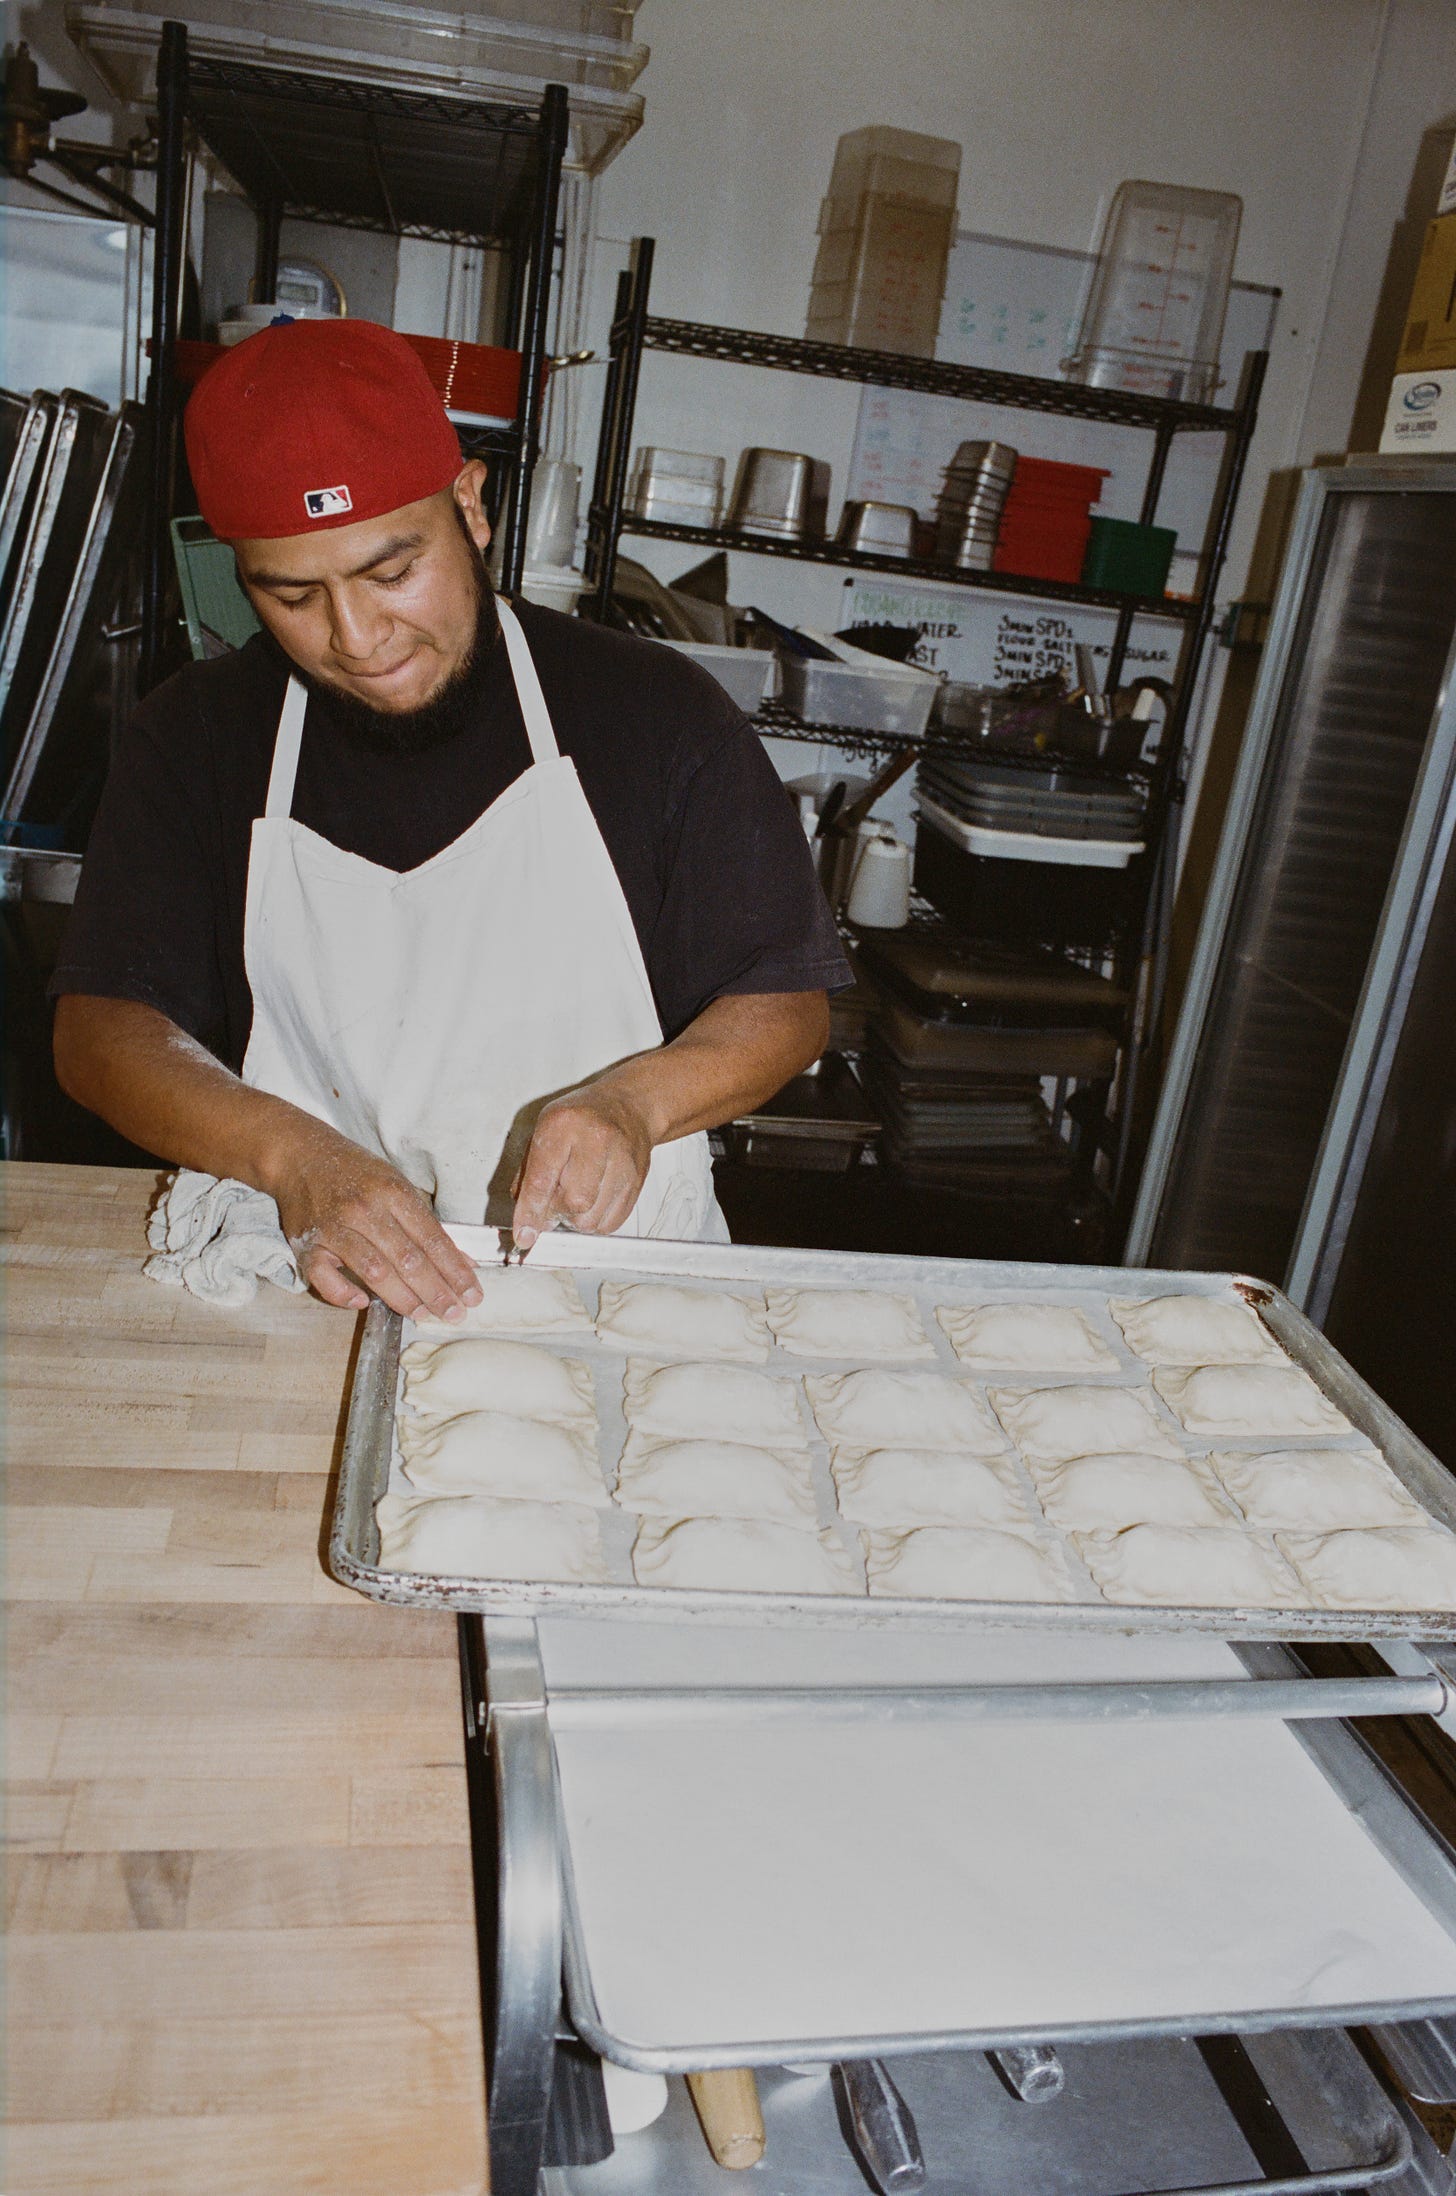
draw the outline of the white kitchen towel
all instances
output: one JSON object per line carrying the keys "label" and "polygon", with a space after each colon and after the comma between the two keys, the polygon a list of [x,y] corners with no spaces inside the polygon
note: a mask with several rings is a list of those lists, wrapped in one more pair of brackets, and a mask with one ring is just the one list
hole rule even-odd
{"label": "white kitchen towel", "polygon": [[275,1200],[239,1181],[182,1168],[170,1178],[148,1221],[148,1239],[154,1252],[142,1269],[152,1279],[186,1288],[198,1298],[223,1306],[240,1306],[254,1299],[259,1277],[297,1294],[305,1289],[294,1254],[282,1232]]}

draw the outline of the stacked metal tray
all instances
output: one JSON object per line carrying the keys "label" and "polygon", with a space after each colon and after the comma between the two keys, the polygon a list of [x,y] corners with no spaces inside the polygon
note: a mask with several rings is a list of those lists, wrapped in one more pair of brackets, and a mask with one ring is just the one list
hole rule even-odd
{"label": "stacked metal tray", "polygon": [[[1208,1632],[1241,1639],[1456,1639],[1456,1612],[1114,1604],[1101,1598],[1068,1539],[1047,1528],[1076,1584],[1074,1600],[1030,1603],[674,1589],[639,1585],[632,1575],[630,1549],[637,1519],[612,1503],[608,1492],[626,1431],[621,1408],[622,1356],[585,1334],[551,1338],[539,1345],[592,1363],[601,1435],[604,1537],[613,1583],[586,1585],[387,1571],[380,1566],[374,1506],[398,1467],[394,1431],[403,1322],[378,1303],[370,1311],[356,1367],[330,1537],[329,1562],[336,1577],[373,1598],[400,1605],[525,1614],[554,1611],[820,1626]],[[1420,1506],[1438,1523],[1456,1530],[1456,1493],[1449,1475],[1309,1322],[1267,1284],[1237,1276],[943,1260],[557,1235],[538,1244],[532,1260],[572,1271],[590,1308],[601,1278],[669,1280],[740,1289],[768,1285],[891,1289],[914,1297],[944,1373],[971,1379],[933,1318],[936,1306],[1001,1302],[1062,1304],[1082,1309],[1119,1359],[1115,1383],[1145,1382],[1147,1367],[1129,1351],[1107,1308],[1110,1299],[1181,1292],[1252,1306],[1293,1364],[1303,1369],[1354,1429],[1343,1445],[1374,1445]],[[807,1415],[822,1524],[854,1539],[837,1515],[825,1447]],[[842,1360],[815,1363],[774,1353],[763,1369],[782,1378],[855,1367]],[[500,1255],[495,1230],[455,1229],[460,1246],[482,1263]],[[1190,1454],[1210,1445],[1190,1439],[1166,1412],[1166,1429]],[[1217,1440],[1220,1448],[1268,1449],[1266,1436]],[[1053,1385],[1057,1374],[1010,1376],[1015,1386]],[[1279,1447],[1341,1446],[1328,1438],[1280,1439]]]}
{"label": "stacked metal tray", "polygon": [[1143,811],[1142,788],[1135,783],[1101,777],[1069,766],[1044,762],[1029,766],[1014,759],[985,761],[936,752],[926,756],[918,767],[918,784],[941,805],[967,823],[985,829],[1058,837],[1111,840],[1139,838]]}

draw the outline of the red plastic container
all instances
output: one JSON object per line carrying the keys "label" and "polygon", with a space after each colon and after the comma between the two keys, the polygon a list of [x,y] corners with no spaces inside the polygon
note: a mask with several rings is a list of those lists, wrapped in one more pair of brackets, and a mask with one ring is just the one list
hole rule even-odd
{"label": "red plastic container", "polygon": [[[521,355],[518,351],[405,333],[404,339],[418,354],[449,411],[509,422],[515,418],[520,386]],[[179,339],[174,348],[175,370],[180,386],[191,389],[224,353],[224,345]],[[542,385],[544,390],[550,366],[543,366]]]}
{"label": "red plastic container", "polygon": [[1100,498],[1102,484],[1109,475],[1108,469],[1085,467],[1060,462],[1021,456],[1017,460],[1011,493],[1012,500],[1020,492],[1036,493],[1090,504]]}
{"label": "red plastic container", "polygon": [[1073,583],[1079,582],[1086,549],[1085,541],[1072,540],[1063,542],[1050,540],[1041,545],[1003,544],[999,541],[993,557],[992,568],[994,572]]}
{"label": "red plastic container", "polygon": [[[404,339],[415,349],[448,410],[507,422],[515,419],[520,387],[521,355],[518,351],[408,333]],[[550,368],[543,366],[542,383],[543,391]]]}
{"label": "red plastic container", "polygon": [[1020,456],[999,524],[992,569],[1001,573],[1075,584],[1079,578],[1091,533],[1090,505],[1099,498],[1107,470]]}

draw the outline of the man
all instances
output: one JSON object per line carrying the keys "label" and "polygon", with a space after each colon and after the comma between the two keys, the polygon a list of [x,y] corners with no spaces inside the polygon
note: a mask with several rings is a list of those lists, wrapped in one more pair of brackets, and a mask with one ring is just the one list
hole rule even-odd
{"label": "man", "polygon": [[714,681],[667,649],[494,596],[485,577],[484,465],[464,463],[443,406],[404,339],[365,322],[275,324],[225,355],[198,386],[185,419],[189,462],[203,516],[234,548],[239,578],[265,630],[236,655],[187,668],[148,697],[109,778],[54,987],[57,1069],[64,1088],[138,1143],[178,1163],[269,1193],[305,1280],[329,1303],[362,1308],[371,1290],[396,1309],[460,1318],[479,1292],[440,1220],[510,1224],[521,1250],[560,1219],[579,1229],[722,1239],[704,1130],[757,1104],[817,1056],[827,1037],[826,989],[846,972],[798,823],[751,728]]}

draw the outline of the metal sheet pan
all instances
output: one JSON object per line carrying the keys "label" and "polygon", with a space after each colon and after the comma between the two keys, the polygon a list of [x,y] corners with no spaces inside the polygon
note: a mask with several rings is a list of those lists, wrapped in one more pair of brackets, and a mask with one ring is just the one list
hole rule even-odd
{"label": "metal sheet pan", "polygon": [[134,547],[144,484],[141,462],[143,415],[141,406],[127,402],[115,416],[105,462],[67,589],[53,643],[0,803],[10,821],[39,810],[34,820],[54,821],[64,813],[78,783],[105,775],[104,737],[88,704],[96,680],[98,651],[103,647],[102,628],[120,589],[125,562]]}
{"label": "metal sheet pan", "polygon": [[83,392],[63,390],[18,551],[15,583],[0,628],[0,718],[8,755],[13,755],[33,706],[72,582],[111,436],[112,419],[105,406]]}
{"label": "metal sheet pan", "polygon": [[[329,1566],[338,1579],[374,1599],[397,1605],[525,1615],[547,1612],[863,1628],[1205,1631],[1233,1640],[1456,1639],[1456,1612],[1136,1606],[1101,1601],[1088,1580],[1084,1600],[1035,1604],[645,1588],[629,1581],[603,1585],[536,1584],[385,1570],[379,1566],[374,1504],[390,1480],[402,1321],[378,1302],[368,1314],[356,1367],[329,1541]],[[1147,1371],[1126,1349],[1106,1310],[1110,1299],[1173,1292],[1242,1300],[1255,1308],[1294,1364],[1303,1368],[1364,1439],[1375,1444],[1424,1510],[1456,1531],[1456,1483],[1320,1333],[1273,1286],[1247,1277],[1190,1272],[941,1259],[556,1235],[537,1245],[532,1261],[571,1269],[586,1288],[599,1276],[719,1281],[728,1286],[794,1285],[890,1288],[915,1295],[936,1338],[933,1304],[1003,1300],[1067,1303],[1089,1312],[1128,1366]],[[498,1255],[495,1230],[451,1229],[463,1248],[482,1262]],[[569,1354],[605,1355],[585,1336],[547,1342]],[[1268,1438],[1220,1440],[1220,1447],[1268,1448]],[[946,1345],[942,1369],[967,1374]],[[613,1520],[620,1551],[625,1512]],[[803,1372],[807,1360],[778,1368]],[[1073,1575],[1086,1579],[1073,1555]]]}
{"label": "metal sheet pan", "polygon": [[[588,1811],[558,1798],[564,1894],[563,1969],[573,2026],[592,2047],[619,2064],[644,2072],[882,2057],[926,2050],[990,2049],[1009,2043],[1065,2045],[1190,2034],[1267,2033],[1285,2029],[1451,2018],[1456,2003],[1428,1965],[1398,1981],[1398,1960],[1379,1994],[1329,1995],[1300,1991],[1293,2000],[1270,1979],[1287,1960],[1287,1950],[1271,1944],[1272,1964],[1264,1965],[1261,1939],[1254,1939],[1252,1969],[1236,1921],[1242,1886],[1251,1886],[1249,1828],[1239,1831],[1238,1816],[1248,1807],[1267,1811],[1264,1845],[1282,1824],[1297,1823],[1296,1843],[1280,1857],[1287,1870],[1292,1849],[1300,1867],[1300,1893],[1308,1902],[1290,1927],[1316,1932],[1299,1954],[1322,1980],[1321,1946],[1335,1956],[1343,1930],[1381,1929],[1361,1911],[1371,1881],[1324,1846],[1333,1822],[1311,1803],[1298,1777],[1287,1785],[1224,1775],[1216,1797],[1174,1801],[1170,1787],[1150,1818],[1162,1826],[1157,1859],[1144,1852],[1142,1868],[1129,1879],[1115,1832],[1070,1914],[1052,1923],[1036,1946],[1034,1916],[1058,1886],[1042,1867],[1014,1890],[1004,1872],[987,1875],[971,1813],[953,1846],[932,1835],[915,1854],[915,1886],[937,1918],[934,1938],[913,1939],[914,1919],[896,1906],[892,1952],[872,1918],[854,1930],[853,1985],[824,1987],[823,1968],[837,1957],[839,1928],[857,1917],[843,1886],[847,1874],[864,1881],[888,1848],[899,1869],[910,1846],[897,1835],[887,1847],[882,1821],[869,1828],[869,1812],[856,1810],[851,1824],[829,1790],[824,1811],[844,1825],[840,1866],[819,1835],[829,1867],[812,1875],[799,1868],[796,1919],[787,1929],[770,1927],[765,1943],[752,1943],[759,1903],[771,1898],[816,1799],[793,1793],[794,1773],[776,1787],[772,1814],[757,1810],[764,1834],[744,1837],[741,1824],[725,1827],[739,1857],[728,1870],[689,1833],[685,1845],[696,1862],[718,1861],[706,1878],[720,1884],[723,1903],[705,1922],[693,1896],[684,1906],[681,1875],[674,1888],[661,1851],[650,1851],[645,1863],[662,1900],[653,1937],[633,1940],[629,1959],[644,1958],[665,1973],[659,2003],[681,2007],[681,1970],[673,1990],[672,1962],[687,1957],[720,1993],[731,1980],[694,1937],[728,1927],[754,1960],[754,1989],[764,1992],[758,2005],[780,2016],[774,2033],[758,2023],[706,2039],[699,2021],[683,2034],[669,2016],[627,2028],[599,2003],[598,1986],[605,1975],[607,2001],[622,2005],[623,1942],[602,1928],[604,1915],[641,1910],[640,1886],[632,1884],[621,1841],[653,1837],[653,1797],[692,1773],[689,1757],[674,1753],[653,1763],[640,1754],[602,1779],[602,1761],[575,1764],[579,1790],[590,1790]],[[1347,1724],[1325,1720],[1267,1734],[1262,1759],[1269,1767],[1283,1748],[1306,1753],[1380,1860],[1425,1910],[1435,1934],[1456,1944],[1456,1856]],[[1107,1902],[1126,1895],[1133,1881],[1167,1912],[1187,1918],[1175,1934],[1183,1957],[1194,1942],[1209,1963],[1206,1977],[1196,1955],[1185,1976],[1190,1996],[1169,1998],[1166,1984],[1093,2010],[1086,1996],[1087,1933],[1096,1931]],[[1002,1923],[1028,1946],[1023,1971],[1046,1996],[1046,2010],[1034,2020],[1003,2009],[968,2025],[959,2017],[950,2026],[923,2016],[926,1986],[939,1960],[940,2010],[973,2002],[979,1981],[966,1984],[968,1947],[976,1942],[977,1926],[966,1915],[984,1900],[988,1882],[1009,1901],[987,1933],[982,1960],[994,1959],[993,1937]],[[842,2019],[856,1994],[862,2020],[833,2031],[813,2030],[802,2018],[790,2021],[774,1965],[778,1943],[793,1943],[792,2003],[804,2007],[800,1971],[814,1977],[808,1996],[820,1995]],[[1264,1643],[1234,1651],[1253,1679],[1297,1675],[1293,1650]],[[687,1815],[709,1828],[726,1801],[720,1789],[703,1782]],[[549,1684],[540,1722],[543,1762],[562,1752]],[[1115,1780],[1113,1809],[1124,1808],[1130,1845],[1137,1844],[1141,1798]],[[915,1746],[930,1780],[916,1779],[917,1795],[935,1786],[937,1744],[929,1734]],[[1199,1811],[1192,1848],[1167,1827],[1185,1804]],[[904,2018],[907,1956],[916,2014],[899,2026],[884,2017],[893,2001]],[[1160,1942],[1153,1935],[1145,1946],[1128,1942],[1127,1962],[1157,1963]],[[1076,1837],[1049,1812],[1040,1817],[1049,1841]],[[1242,2003],[1218,1992],[1238,1974],[1247,1993]],[[586,1898],[578,1895],[578,1882],[595,1846],[595,1886],[583,1875]],[[881,1738],[872,1757],[876,1773],[888,1766]],[[1170,1892],[1180,1869],[1192,1870],[1179,1897]],[[735,1785],[752,1756],[734,1755]],[[612,1889],[603,1907],[603,1841],[608,1842],[604,1871]],[[1200,1835],[1212,1840],[1212,1852],[1194,1852]],[[1059,1741],[1049,1732],[1041,1743],[1053,1754]],[[1047,1779],[1056,1784],[1061,1769],[1049,1761]],[[876,2015],[872,2026],[862,2016],[871,2001]],[[637,1780],[645,1759],[650,1773],[644,1783]],[[1227,1824],[1221,1818],[1225,1794],[1230,1802]],[[1331,1866],[1343,1889],[1331,1891]],[[1025,1798],[1019,1784],[1013,1808]],[[1370,1970],[1360,1980],[1371,1991]],[[679,1932],[690,1940],[684,1955]],[[894,2000],[886,1991],[899,1979]]]}

